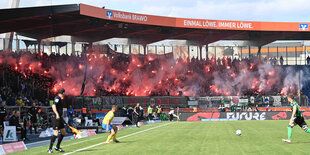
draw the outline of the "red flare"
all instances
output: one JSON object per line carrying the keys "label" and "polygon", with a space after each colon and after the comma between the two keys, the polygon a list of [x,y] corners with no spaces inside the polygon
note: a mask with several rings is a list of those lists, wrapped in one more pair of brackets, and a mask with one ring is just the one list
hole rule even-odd
{"label": "red flare", "polygon": [[250,69],[252,70],[254,66],[254,64],[252,62],[250,65]]}
{"label": "red flare", "polygon": [[210,72],[210,66],[208,65],[209,66],[205,66],[205,68],[206,72]]}
{"label": "red flare", "polygon": [[85,67],[83,65],[79,64],[79,69],[81,70]]}
{"label": "red flare", "polygon": [[110,71],[111,75],[112,74],[116,73],[116,70],[112,69]]}
{"label": "red flare", "polygon": [[275,72],[273,71],[271,71],[269,72],[268,73],[269,76],[274,76],[275,74]]}
{"label": "red flare", "polygon": [[150,56],[148,57],[148,61],[154,61],[154,58]]}
{"label": "red flare", "polygon": [[237,76],[235,75],[237,74],[233,73],[232,72],[231,77],[235,78]]}

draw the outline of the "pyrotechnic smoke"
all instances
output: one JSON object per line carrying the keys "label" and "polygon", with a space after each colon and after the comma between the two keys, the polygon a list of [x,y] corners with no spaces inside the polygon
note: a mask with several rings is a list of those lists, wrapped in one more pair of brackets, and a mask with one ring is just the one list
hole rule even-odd
{"label": "pyrotechnic smoke", "polygon": [[[187,52],[183,48],[178,48],[179,59],[173,58],[172,54],[160,55],[129,55],[112,52],[108,53],[92,52],[83,57],[69,56],[50,56],[39,54],[24,53],[20,56],[13,53],[3,52],[0,53],[0,65],[14,68],[14,70],[22,74],[30,72],[46,77],[51,77],[55,82],[49,89],[55,92],[62,87],[66,89],[67,94],[74,95],[79,95],[84,78],[85,67],[87,67],[87,78],[85,88],[84,95],[99,95],[100,90],[102,95],[118,95],[137,96],[166,95],[167,90],[173,95],[179,95],[180,90],[186,96],[224,95],[222,96],[236,95],[259,94],[274,95],[279,93],[284,94],[297,91],[299,82],[299,74],[296,70],[287,68],[285,69],[279,66],[273,66],[268,63],[264,63],[257,59],[247,60],[232,62],[228,58],[224,58],[219,66],[215,64],[215,59],[207,61],[201,61],[193,59],[190,61],[185,57]],[[304,70],[301,74],[302,77],[308,76],[309,71]],[[301,84],[307,82],[304,79]]]}

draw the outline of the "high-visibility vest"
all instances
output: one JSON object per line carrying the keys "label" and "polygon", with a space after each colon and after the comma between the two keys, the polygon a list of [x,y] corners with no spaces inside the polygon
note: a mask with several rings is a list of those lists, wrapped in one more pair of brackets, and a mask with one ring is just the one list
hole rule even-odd
{"label": "high-visibility vest", "polygon": [[148,114],[152,114],[153,113],[153,109],[154,108],[150,107],[148,109]]}
{"label": "high-visibility vest", "polygon": [[161,113],[161,108],[158,108],[157,113]]}
{"label": "high-visibility vest", "polygon": [[54,103],[54,101],[52,100],[49,101],[50,106],[52,106]]}

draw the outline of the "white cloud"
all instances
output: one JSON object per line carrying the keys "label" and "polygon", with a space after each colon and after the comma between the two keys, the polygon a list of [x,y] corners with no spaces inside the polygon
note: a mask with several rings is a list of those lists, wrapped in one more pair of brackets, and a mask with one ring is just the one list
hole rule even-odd
{"label": "white cloud", "polygon": [[[245,20],[268,21],[302,21],[307,22],[310,16],[309,12],[310,4],[307,0],[273,0],[265,1],[267,0],[251,1],[240,1],[224,0],[216,2],[211,0],[212,1],[196,1],[196,5],[188,7],[189,6],[181,6],[177,7],[164,5],[145,6],[144,8],[139,11],[140,12],[152,14],[156,14],[180,17],[197,18],[217,19],[236,20]],[[157,11],[160,10],[160,12]]]}
{"label": "white cloud", "polygon": [[[214,19],[237,20],[264,21],[300,21],[307,22],[310,18],[309,10],[310,4],[307,0],[154,0],[84,0],[21,0],[20,7],[25,7],[47,5],[73,4],[82,3],[100,7],[105,6],[107,8],[126,11],[165,16],[169,16],[191,18]],[[2,0],[0,3],[0,8],[7,8],[7,0]]]}

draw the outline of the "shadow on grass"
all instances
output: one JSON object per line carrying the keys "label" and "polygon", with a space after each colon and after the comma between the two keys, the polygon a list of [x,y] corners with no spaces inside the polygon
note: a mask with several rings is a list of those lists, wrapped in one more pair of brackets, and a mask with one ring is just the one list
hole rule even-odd
{"label": "shadow on grass", "polygon": [[297,142],[292,142],[292,144],[310,144],[310,141],[295,141]]}

